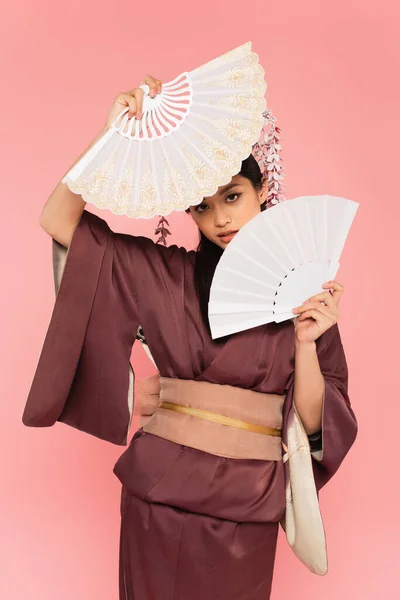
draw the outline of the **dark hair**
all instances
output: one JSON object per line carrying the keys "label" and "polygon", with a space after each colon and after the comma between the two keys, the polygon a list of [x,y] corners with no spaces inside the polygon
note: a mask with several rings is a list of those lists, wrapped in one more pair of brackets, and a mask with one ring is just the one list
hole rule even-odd
{"label": "dark hair", "polygon": [[[208,304],[212,279],[217,265],[224,250],[216,244],[212,242],[200,231],[200,241],[196,250],[196,258],[194,274],[195,286],[199,300],[201,314],[204,322],[211,336],[211,334],[208,317]],[[256,160],[252,154],[242,162],[241,170],[238,174],[250,180],[256,191],[260,191],[262,184],[262,177],[260,169]],[[229,335],[217,339],[215,342],[220,343],[225,343],[230,336]],[[267,200],[260,207],[261,211],[266,210]],[[184,212],[190,213],[190,208]]]}

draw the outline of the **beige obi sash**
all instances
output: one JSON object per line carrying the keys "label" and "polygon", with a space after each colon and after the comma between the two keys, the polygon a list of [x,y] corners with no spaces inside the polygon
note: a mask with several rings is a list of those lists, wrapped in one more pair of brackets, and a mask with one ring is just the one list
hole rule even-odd
{"label": "beige obi sash", "polygon": [[[139,410],[142,415],[152,415],[143,427],[144,431],[177,443],[220,456],[239,459],[282,460],[282,442],[281,438],[282,414],[285,395],[263,393],[228,385],[215,384],[210,382],[161,377],[157,375],[157,379],[147,378],[147,382],[139,390]],[[155,387],[159,381],[159,390]]]}
{"label": "beige obi sash", "polygon": [[[328,569],[325,533],[314,478],[311,453],[308,438],[295,407],[288,423],[287,438],[287,447],[282,443],[281,434],[283,406],[286,395],[262,393],[231,386],[188,380],[161,377],[157,374],[137,382],[135,409],[141,416],[141,424],[149,418],[143,430],[180,444],[224,457],[282,461],[285,466],[286,492],[286,513],[281,523],[290,546],[298,558],[314,573],[324,575]],[[282,457],[282,447],[285,452]]]}

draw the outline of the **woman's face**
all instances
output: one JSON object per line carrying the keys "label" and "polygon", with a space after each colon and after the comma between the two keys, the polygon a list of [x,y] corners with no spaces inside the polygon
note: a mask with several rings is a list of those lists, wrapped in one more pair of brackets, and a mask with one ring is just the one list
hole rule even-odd
{"label": "woman's face", "polygon": [[195,222],[203,234],[210,240],[222,248],[225,248],[233,236],[222,238],[221,234],[232,231],[236,232],[260,212],[260,206],[265,200],[269,191],[265,188],[257,192],[249,179],[240,175],[235,175],[229,183],[218,188],[217,192],[213,196],[204,198],[201,204],[190,207],[190,212]]}

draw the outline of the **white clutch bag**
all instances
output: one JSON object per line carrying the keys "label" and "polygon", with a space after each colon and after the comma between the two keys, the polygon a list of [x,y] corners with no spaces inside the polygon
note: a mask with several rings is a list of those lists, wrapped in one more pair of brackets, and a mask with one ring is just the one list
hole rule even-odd
{"label": "white clutch bag", "polygon": [[128,107],[118,115],[111,127],[66,175],[63,180],[73,192],[81,195],[86,202],[132,218],[151,218],[157,215],[166,215],[175,210],[181,211],[202,201],[203,197],[213,195],[221,185],[228,183],[240,170],[241,162],[250,155],[253,146],[258,140],[264,123],[263,112],[266,105],[264,71],[258,62],[258,56],[251,51],[251,41],[189,72],[184,72],[173,80],[163,84],[162,92],[152,99],[148,94],[150,88],[144,84],[143,117],[139,120],[127,118]]}
{"label": "white clutch bag", "polygon": [[293,308],[302,304],[307,298],[324,290],[321,285],[328,280],[334,279],[339,267],[339,259],[352,223],[359,205],[357,202],[338,197],[324,195],[320,196],[307,196],[284,201],[258,214],[241,228],[225,249],[217,265],[211,285],[208,309],[209,321],[213,339],[274,321],[279,322],[294,318]]}

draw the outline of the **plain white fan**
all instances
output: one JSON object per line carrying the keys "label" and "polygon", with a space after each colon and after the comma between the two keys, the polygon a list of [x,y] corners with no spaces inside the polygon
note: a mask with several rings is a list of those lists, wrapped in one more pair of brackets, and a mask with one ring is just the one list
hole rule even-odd
{"label": "plain white fan", "polygon": [[208,310],[211,333],[213,339],[274,321],[278,323],[296,317],[291,311],[295,306],[299,306],[309,297],[323,291],[322,284],[328,280],[334,279],[339,268],[339,259],[359,204],[353,200],[321,194],[321,196],[306,196],[284,201],[259,214],[241,228],[225,249],[216,268],[211,286]]}
{"label": "plain white fan", "polygon": [[111,127],[62,179],[74,193],[81,194],[85,201],[118,214],[124,214],[132,218],[150,218],[156,215],[166,215],[175,210],[183,210],[202,201],[203,197],[213,195],[220,185],[228,183],[240,170],[241,162],[250,155],[253,145],[258,141],[264,122],[263,112],[266,107],[264,70],[258,62],[258,57],[251,49],[250,41],[190,72],[184,72],[172,81],[163,84],[162,92],[152,99],[148,94],[149,88],[146,84],[141,86],[145,91],[142,120],[128,119],[128,106],[118,115]]}

